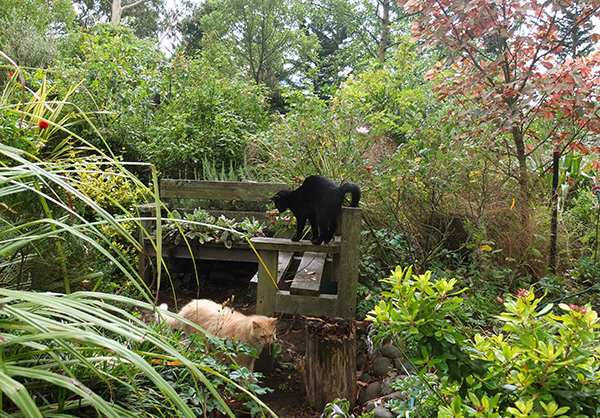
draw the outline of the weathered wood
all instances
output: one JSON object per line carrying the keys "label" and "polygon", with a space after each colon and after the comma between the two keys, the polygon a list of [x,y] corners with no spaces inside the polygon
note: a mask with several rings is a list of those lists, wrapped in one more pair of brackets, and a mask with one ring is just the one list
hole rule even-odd
{"label": "weathered wood", "polygon": [[362,211],[358,208],[345,207],[342,212],[342,235],[344,238],[341,242],[338,265],[334,267],[338,268],[338,298],[344,303],[338,303],[337,308],[337,317],[353,318],[356,313],[357,292],[358,280],[358,263],[360,252],[360,243]]}
{"label": "weathered wood", "polygon": [[275,312],[278,312],[286,314],[297,315],[299,314],[311,316],[322,316],[336,311],[336,306],[338,302],[338,296],[331,294],[320,294],[317,296],[293,295],[288,291],[278,291],[275,297]]}
{"label": "weathered wood", "polygon": [[307,295],[318,296],[327,254],[322,253],[306,252],[303,256],[292,283],[290,290],[291,294]]}
{"label": "weathered wood", "polygon": [[287,187],[284,183],[234,182],[208,181],[200,180],[161,179],[160,189],[162,198],[206,199],[211,200],[242,201],[254,201],[256,202],[267,201],[270,196]]}
{"label": "weathered wood", "polygon": [[275,312],[275,301],[277,288],[276,283],[278,260],[278,252],[273,250],[274,251],[261,251],[260,255],[262,262],[259,261],[258,266],[259,281],[257,287],[257,296],[256,313],[260,315],[273,316]]}
{"label": "weathered wood", "polygon": [[310,404],[318,411],[322,411],[327,403],[331,402],[338,398],[348,399],[351,409],[355,406],[357,384],[356,379],[356,333],[354,319],[334,318],[324,320],[316,318],[306,322],[306,346],[305,383],[307,398]]}
{"label": "weathered wood", "polygon": [[[193,242],[189,248],[183,241],[175,247],[170,245],[163,245],[162,254],[163,257],[169,257],[187,259],[193,258],[199,260],[216,260],[238,262],[248,262],[253,263],[257,261],[256,255],[247,243],[242,242],[236,243],[233,247],[228,249],[223,243],[218,243],[212,242],[201,244]],[[156,256],[156,249],[150,244],[150,240],[146,238],[146,249],[149,255]]]}
{"label": "weathered wood", "polygon": [[[294,253],[290,253],[280,252],[278,257],[277,280],[278,286],[280,286],[282,279],[289,269],[293,260]],[[258,271],[252,278],[250,284],[256,286],[258,282]]]}
{"label": "weathered wood", "polygon": [[255,249],[259,250],[291,252],[305,252],[324,253],[331,254],[340,252],[340,239],[335,240],[326,245],[313,245],[310,241],[304,240],[295,242],[290,240],[289,238],[277,238],[255,237],[250,240]]}
{"label": "weathered wood", "polygon": [[[257,282],[257,313],[271,316],[278,312],[318,316],[327,314],[348,317],[355,316],[359,248],[361,224],[361,210],[357,208],[343,208],[335,238],[330,244],[315,246],[307,240],[294,242],[287,238],[251,238],[251,245],[240,241],[228,250],[223,244],[209,243],[201,245],[193,242],[188,246],[184,241],[178,244],[163,242],[162,256],[167,257],[230,261],[257,262],[260,257],[264,263],[258,262],[258,273],[253,282]],[[215,217],[224,216],[237,221],[254,218],[262,223],[269,220],[266,210],[269,196],[287,187],[283,183],[228,182],[163,179],[160,184],[161,196],[165,199],[178,198],[182,199],[217,200],[233,202],[264,202],[265,212],[249,211],[247,205],[238,205],[240,210],[207,210]],[[151,230],[154,222],[150,221],[139,234],[139,239],[144,248],[138,266],[140,274],[148,283],[152,277],[151,257],[157,254],[151,238]],[[292,285],[282,282],[282,278],[290,276],[285,271],[297,265],[293,254],[304,254]],[[154,205],[144,205],[145,214],[155,213]],[[335,283],[332,287],[330,282],[337,282],[337,295],[319,294],[320,291],[336,292]],[[320,285],[320,280],[323,276],[330,287]],[[330,268],[329,259],[334,260]]]}

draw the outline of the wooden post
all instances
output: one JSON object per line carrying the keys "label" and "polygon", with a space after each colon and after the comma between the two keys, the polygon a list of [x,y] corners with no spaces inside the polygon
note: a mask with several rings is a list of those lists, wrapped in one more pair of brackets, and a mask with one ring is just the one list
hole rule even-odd
{"label": "wooden post", "polygon": [[[145,239],[152,227],[152,220],[148,219],[144,219],[140,221],[140,227],[138,231],[138,241],[141,247],[141,252],[138,259],[138,273],[146,285],[150,286],[152,281],[152,267],[149,256],[145,248]],[[138,206],[138,212],[142,218],[149,218],[155,216],[155,207],[152,203],[148,205],[142,205]]]}
{"label": "wooden post", "polygon": [[348,400],[352,409],[355,405],[357,384],[356,377],[356,335],[354,319],[334,318],[323,320],[315,318],[306,322],[306,344],[305,383],[307,398],[312,407],[318,411],[322,411],[327,403],[331,402],[337,398],[344,398]]}
{"label": "wooden post", "polygon": [[[263,315],[271,317],[274,316],[275,310],[276,285],[272,278],[277,281],[278,255],[278,251],[268,250],[263,250],[258,252],[265,266],[259,260],[258,267],[257,298],[256,311],[257,315]],[[255,363],[255,370],[267,374],[271,373],[273,366],[273,358],[272,347],[265,347],[258,358]]]}
{"label": "wooden post", "polygon": [[344,207],[342,211],[342,240],[340,244],[339,268],[338,287],[337,316],[345,318],[354,318],[356,313],[357,292],[358,280],[358,263],[360,248],[360,237],[362,226],[361,218],[362,212],[361,208]]}
{"label": "wooden post", "polygon": [[258,266],[257,301],[256,312],[258,314],[272,317],[275,313],[276,283],[273,281],[277,280],[278,256],[278,251],[270,250],[258,250],[263,263],[261,263],[259,259]]}

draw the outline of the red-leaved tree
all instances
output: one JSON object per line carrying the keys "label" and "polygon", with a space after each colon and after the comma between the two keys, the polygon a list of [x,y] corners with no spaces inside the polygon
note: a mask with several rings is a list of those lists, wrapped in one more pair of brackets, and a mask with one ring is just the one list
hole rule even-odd
{"label": "red-leaved tree", "polygon": [[600,52],[596,51],[584,57],[565,57],[565,46],[578,29],[591,26],[592,18],[599,16],[600,1],[576,1],[578,15],[565,25],[565,11],[574,6],[572,1],[464,0],[399,0],[407,12],[419,14],[412,27],[412,36],[438,48],[447,56],[426,75],[434,81],[438,99],[450,99],[454,105],[448,117],[453,117],[467,129],[469,137],[484,143],[502,155],[495,162],[503,164],[504,171],[517,180],[521,195],[518,203],[525,222],[528,222],[528,208],[532,197],[530,181],[532,166],[529,162],[533,153],[558,148],[562,151],[577,149],[582,152],[589,152],[600,129],[599,109],[600,67]]}

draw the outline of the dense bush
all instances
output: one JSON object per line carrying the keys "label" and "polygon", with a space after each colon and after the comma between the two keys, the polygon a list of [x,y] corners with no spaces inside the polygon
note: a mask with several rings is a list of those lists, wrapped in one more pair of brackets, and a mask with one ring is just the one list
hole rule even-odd
{"label": "dense bush", "polygon": [[[71,40],[69,51],[71,60],[62,64],[59,68],[76,80],[82,80],[85,88],[77,99],[85,109],[95,115],[96,124],[107,144],[101,144],[98,136],[96,144],[120,153],[128,160],[155,164],[164,177],[202,177],[204,161],[222,166],[244,165],[244,150],[252,135],[268,124],[266,96],[262,88],[242,78],[220,75],[219,69],[208,65],[201,56],[192,59],[179,55],[168,61],[153,43],[136,39],[128,29],[99,25],[89,32],[83,32]],[[86,135],[95,134],[88,131]]]}
{"label": "dense bush", "polygon": [[502,416],[525,417],[556,417],[560,416],[595,417],[600,413],[600,370],[598,366],[600,324],[596,313],[589,304],[585,306],[561,304],[557,307],[536,297],[532,289],[522,289],[504,303],[504,312],[496,318],[502,324],[502,334],[477,334],[471,339],[460,332],[452,322],[452,312],[460,308],[463,300],[454,289],[456,279],[433,280],[430,272],[417,276],[412,274],[412,270],[397,267],[392,276],[384,280],[391,290],[383,293],[384,298],[367,317],[373,322],[372,335],[376,344],[388,338],[409,352],[424,373],[428,370],[436,370],[441,383],[439,417],[498,417]]}
{"label": "dense bush", "polygon": [[228,78],[220,76],[218,70],[206,64],[201,57],[191,60],[179,55],[163,71],[165,79],[161,91],[161,102],[154,114],[147,129],[139,133],[139,149],[149,162],[154,163],[165,176],[187,178],[202,177],[203,165],[216,163],[219,167],[244,164],[244,152],[253,135],[262,130],[268,125],[269,119],[267,112],[268,107],[264,89],[237,77]]}

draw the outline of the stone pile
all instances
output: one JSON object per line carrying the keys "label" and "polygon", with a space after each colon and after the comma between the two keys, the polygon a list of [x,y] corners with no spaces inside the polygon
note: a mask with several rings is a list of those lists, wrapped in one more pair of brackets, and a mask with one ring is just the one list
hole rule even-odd
{"label": "stone pile", "polygon": [[401,351],[392,344],[385,344],[378,348],[368,351],[365,343],[360,342],[357,360],[357,368],[361,373],[359,379],[360,390],[358,400],[358,405],[362,405],[365,412],[373,412],[375,418],[394,418],[400,414],[385,407],[385,403],[393,399],[407,400],[409,395],[403,392],[394,391],[392,383],[404,379],[409,375],[413,375],[417,373],[413,366],[405,359]]}

